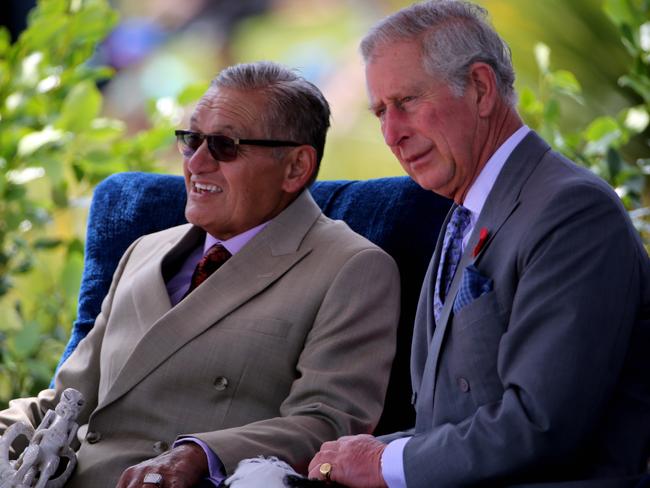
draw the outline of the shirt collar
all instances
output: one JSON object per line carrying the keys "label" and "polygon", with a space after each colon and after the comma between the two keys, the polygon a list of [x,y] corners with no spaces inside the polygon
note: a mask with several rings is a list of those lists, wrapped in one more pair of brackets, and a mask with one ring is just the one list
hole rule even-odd
{"label": "shirt collar", "polygon": [[221,240],[211,235],[206,233],[206,237],[203,252],[204,255],[214,244],[221,244],[233,255],[240,251],[250,240],[268,225],[271,221],[267,221],[240,234],[226,240]]}
{"label": "shirt collar", "polygon": [[462,205],[471,212],[471,227],[475,224],[489,194],[496,180],[506,161],[515,148],[530,131],[529,126],[523,125],[508,138],[495,152],[489,159],[475,181],[470,188]]}

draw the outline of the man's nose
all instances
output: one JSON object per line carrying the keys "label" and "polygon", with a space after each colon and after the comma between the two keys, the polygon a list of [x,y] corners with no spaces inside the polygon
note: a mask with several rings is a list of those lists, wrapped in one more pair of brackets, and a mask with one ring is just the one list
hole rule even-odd
{"label": "man's nose", "polygon": [[403,113],[394,107],[391,106],[386,109],[382,122],[382,131],[385,142],[389,147],[394,147],[399,145],[404,139],[408,137],[408,126]]}
{"label": "man's nose", "polygon": [[218,163],[211,155],[206,140],[204,140],[197,150],[194,153],[187,161],[187,166],[191,173],[198,174],[214,171],[218,167]]}

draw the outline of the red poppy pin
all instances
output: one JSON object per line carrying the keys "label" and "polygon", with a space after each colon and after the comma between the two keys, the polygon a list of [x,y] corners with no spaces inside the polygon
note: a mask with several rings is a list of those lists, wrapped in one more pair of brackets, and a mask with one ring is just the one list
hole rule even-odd
{"label": "red poppy pin", "polygon": [[473,251],[473,257],[476,257],[481,251],[487,241],[489,236],[489,232],[487,228],[484,227],[480,229],[479,240],[475,247]]}

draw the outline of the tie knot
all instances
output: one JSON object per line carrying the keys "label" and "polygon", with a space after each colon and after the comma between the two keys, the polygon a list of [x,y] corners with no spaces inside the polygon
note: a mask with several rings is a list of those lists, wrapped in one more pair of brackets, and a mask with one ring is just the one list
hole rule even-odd
{"label": "tie knot", "polygon": [[216,244],[209,248],[209,249],[202,258],[197,265],[197,269],[210,275],[231,257],[230,253],[222,244]]}
{"label": "tie knot", "polygon": [[215,244],[210,248],[197,264],[191,279],[190,286],[185,295],[186,296],[202,283],[213,273],[231,257],[231,253],[221,244]]}
{"label": "tie knot", "polygon": [[450,230],[454,233],[460,232],[462,234],[470,223],[471,213],[468,209],[460,205],[455,208],[450,220],[449,224]]}

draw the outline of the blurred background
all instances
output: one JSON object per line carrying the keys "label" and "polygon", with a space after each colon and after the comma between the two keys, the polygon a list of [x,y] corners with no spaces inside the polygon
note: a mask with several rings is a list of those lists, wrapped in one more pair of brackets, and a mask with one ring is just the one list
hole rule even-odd
{"label": "blurred background", "polygon": [[[92,189],[103,177],[118,171],[133,170],[181,173],[180,158],[174,146],[173,128],[185,128],[194,104],[220,68],[234,63],[268,59],[293,67],[321,88],[332,106],[333,117],[319,179],[361,179],[404,174],[382,141],[377,120],[368,112],[361,58],[358,53],[358,41],[375,21],[412,2],[400,0],[59,0],[46,0],[38,2],[30,0],[1,0],[0,15],[0,107],[0,391],[0,409],[8,398],[37,391],[48,382],[74,319],[82,267],[85,223]],[[650,31],[647,2],[636,0],[479,0],[489,11],[494,25],[511,46],[521,109],[526,121],[558,149],[608,180],[625,201],[641,233],[647,232],[647,176],[650,172],[648,134]]]}

